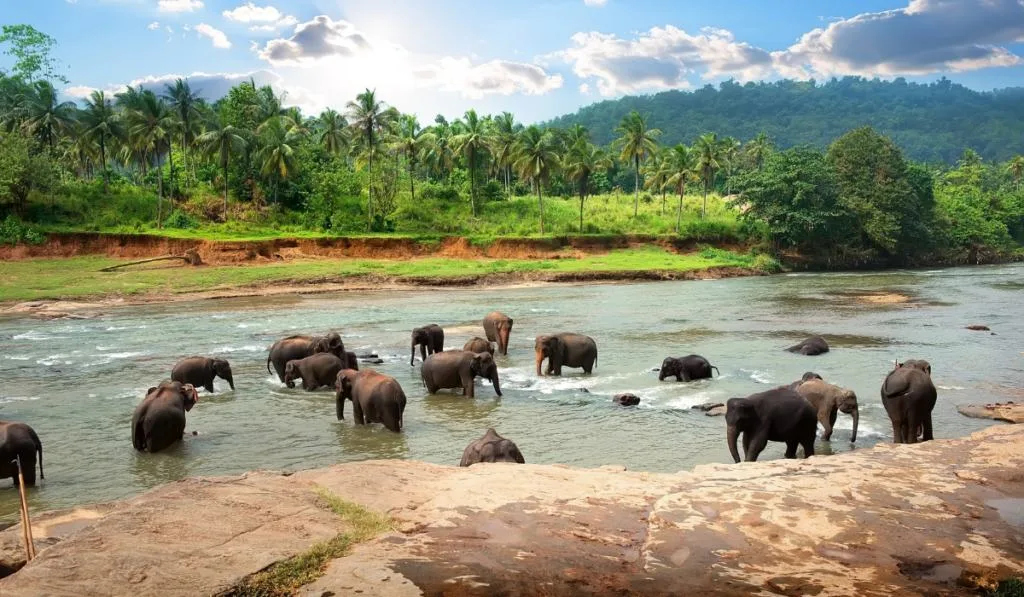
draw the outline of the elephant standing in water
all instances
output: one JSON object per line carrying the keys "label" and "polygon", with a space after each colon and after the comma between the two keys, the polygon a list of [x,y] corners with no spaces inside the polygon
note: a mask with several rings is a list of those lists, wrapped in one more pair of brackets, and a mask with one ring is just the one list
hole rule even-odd
{"label": "elephant standing in water", "polygon": [[588,336],[572,333],[560,333],[558,334],[537,336],[535,342],[535,352],[536,372],[538,376],[542,375],[541,369],[543,360],[548,358],[547,375],[561,375],[562,367],[582,368],[586,374],[591,374],[598,357],[596,341]]}
{"label": "elephant standing in water", "polygon": [[744,460],[756,461],[758,456],[765,448],[768,441],[786,442],[786,458],[796,458],[797,446],[802,446],[805,458],[814,455],[814,445],[817,425],[816,414],[812,405],[795,391],[785,387],[780,387],[743,398],[730,398],[726,405],[727,440],[730,452],[735,462],[740,462],[737,446],[738,435],[743,435]]}
{"label": "elephant standing in water", "polygon": [[25,484],[33,487],[36,483],[36,455],[38,454],[39,473],[40,479],[45,479],[43,472],[43,458],[41,441],[35,431],[28,425],[24,423],[8,421],[0,421],[0,479],[12,478],[17,485],[18,464],[14,461],[19,458]]}
{"label": "elephant standing in water", "polygon": [[214,393],[214,377],[220,377],[229,383],[231,390],[235,390],[230,364],[225,359],[201,357],[196,356],[184,359],[178,362],[172,369],[171,380],[203,388],[208,392]]}
{"label": "elephant standing in water", "polygon": [[486,352],[493,355],[495,351],[494,347],[489,341],[479,337],[474,337],[465,343],[462,350],[477,353]]}
{"label": "elephant standing in water", "polygon": [[507,355],[510,332],[513,326],[513,319],[498,311],[494,311],[485,316],[483,320],[483,326],[487,340],[497,343],[498,352],[502,355]]}
{"label": "elephant standing in water", "polygon": [[838,411],[851,415],[853,422],[850,443],[855,442],[859,423],[859,410],[856,394],[852,391],[826,382],[820,379],[809,379],[801,383],[795,388],[798,393],[811,403],[817,413],[818,420],[823,427],[822,440],[829,441],[832,435]]}
{"label": "elephant standing in water", "polygon": [[786,349],[789,352],[811,356],[815,356],[829,352],[830,348],[826,340],[820,336],[814,336]]}
{"label": "elephant standing in water", "polygon": [[164,381],[159,386],[150,388],[145,398],[136,408],[132,418],[132,441],[134,448],[140,451],[158,452],[181,440],[183,436],[186,423],[185,413],[191,410],[198,400],[197,392],[191,384],[185,384],[175,381]]}
{"label": "elephant standing in water", "polygon": [[464,351],[449,351],[430,355],[424,362],[421,368],[421,377],[429,393],[433,394],[443,388],[462,388],[464,397],[475,398],[474,383],[475,377],[482,377],[491,381],[497,395],[502,397],[497,368],[493,356],[488,353],[475,353]]}
{"label": "elephant standing in water", "polygon": [[707,379],[712,378],[712,369],[718,373],[718,368],[711,365],[704,357],[692,354],[681,358],[669,357],[665,358],[659,370],[659,381],[662,381],[668,377],[676,376],[677,381],[683,381],[687,382],[700,379]]}
{"label": "elephant standing in water", "polygon": [[429,325],[413,329],[411,337],[411,348],[410,367],[414,364],[415,355],[417,345],[421,350],[421,357],[424,362],[426,361],[428,354],[434,354],[444,352],[444,331],[438,324],[429,324]]}
{"label": "elephant standing in water", "polygon": [[346,361],[346,351],[340,335],[334,331],[324,336],[310,336],[302,335],[292,336],[279,340],[271,346],[267,361],[267,369],[269,373],[271,362],[280,381],[285,382],[285,367],[289,361],[301,359],[319,353],[330,353]]}
{"label": "elephant standing in water", "polygon": [[371,369],[362,371],[345,369],[337,374],[336,385],[336,412],[338,420],[344,420],[344,402],[347,398],[352,401],[355,424],[360,425],[379,422],[392,432],[401,432],[404,426],[403,415],[407,400],[403,390],[396,379]]}
{"label": "elephant standing in water", "polygon": [[893,426],[894,443],[917,443],[920,430],[923,441],[933,440],[933,431],[931,414],[937,399],[937,391],[931,379],[931,365],[925,360],[909,360],[901,364],[897,363],[896,368],[887,375],[881,387],[881,399]]}
{"label": "elephant standing in water", "polygon": [[484,463],[505,462],[525,464],[525,459],[515,443],[499,435],[493,428],[489,428],[483,436],[469,444],[465,449],[459,467],[468,467],[474,464],[484,462]]}
{"label": "elephant standing in water", "polygon": [[305,358],[290,361],[286,364],[284,381],[287,387],[295,388],[295,379],[301,378],[303,387],[306,391],[312,391],[324,387],[333,387],[340,371],[345,368],[345,361],[331,353],[317,353]]}

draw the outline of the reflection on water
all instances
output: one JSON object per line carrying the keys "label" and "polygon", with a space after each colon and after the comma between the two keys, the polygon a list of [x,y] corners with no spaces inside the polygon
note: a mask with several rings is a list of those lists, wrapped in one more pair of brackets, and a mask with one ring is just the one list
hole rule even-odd
{"label": "reflection on water", "polygon": [[[621,463],[631,469],[675,472],[708,462],[729,462],[722,417],[708,417],[690,407],[709,401],[720,402],[793,381],[809,370],[857,392],[862,409],[857,449],[888,440],[892,430],[878,396],[881,381],[896,359],[928,358],[940,393],[934,416],[936,437],[957,437],[991,423],[957,415],[955,405],[972,401],[1017,399],[1024,366],[1020,289],[1024,287],[1024,265],[935,270],[839,274],[801,274],[732,280],[502,289],[427,290],[240,299],[120,308],[94,320],[49,321],[0,319],[0,418],[29,422],[43,438],[47,478],[30,496],[32,508],[55,508],[128,496],[158,484],[190,475],[235,474],[254,469],[292,470],[372,458],[412,458],[456,465],[465,446],[491,426],[518,443],[528,462],[592,466]],[[279,336],[340,329],[350,351],[379,354],[385,363],[373,367],[398,379],[408,395],[404,434],[336,419],[333,392],[285,388],[266,368],[266,348]],[[451,392],[428,396],[416,368],[408,365],[409,330],[432,321],[444,325],[449,349],[483,333],[478,320],[495,309],[515,318],[509,355],[497,357],[504,396],[498,399],[489,384],[479,379],[474,401]],[[200,393],[200,401],[187,417],[189,434],[182,444],[156,455],[135,453],[130,442],[130,415],[149,387],[168,377],[175,360],[195,354],[221,355],[231,361],[237,390],[218,380],[215,394]],[[568,368],[561,378],[537,378],[533,370],[533,337],[556,331],[578,331],[595,337],[601,354],[592,377]],[[691,383],[659,382],[655,370],[665,356],[701,354],[721,370],[714,379]],[[782,350],[809,335],[824,335],[833,352],[813,358]],[[849,450],[850,417],[840,415],[832,443],[818,441],[818,454]],[[0,522],[17,518],[17,496],[9,481],[0,481]],[[612,403],[614,394],[627,391],[640,395],[641,405],[625,409]],[[989,324],[996,336],[963,330],[971,323]],[[785,447],[772,444],[761,458],[781,458]]]}

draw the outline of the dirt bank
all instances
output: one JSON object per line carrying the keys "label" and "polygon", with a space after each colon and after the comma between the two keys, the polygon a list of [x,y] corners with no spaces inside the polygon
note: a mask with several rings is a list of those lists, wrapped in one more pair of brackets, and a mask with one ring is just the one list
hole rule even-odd
{"label": "dirt bank", "polygon": [[[346,531],[345,523],[317,503],[317,489],[390,516],[397,530],[375,537],[328,564],[324,576],[301,589],[302,595],[749,595],[754,594],[835,596],[974,595],[1001,579],[1023,576],[1024,426],[996,426],[962,439],[875,448],[803,460],[703,466],[678,474],[633,473],[616,466],[588,469],[535,465],[476,465],[467,469],[408,461],[366,461],[284,475],[264,471],[231,478],[190,479],[166,485],[124,502],[35,517],[38,558],[0,583],[0,593],[7,597],[46,595],[218,595],[274,562],[306,552],[313,544]],[[9,568],[19,567],[19,527],[0,532],[0,556]]]}

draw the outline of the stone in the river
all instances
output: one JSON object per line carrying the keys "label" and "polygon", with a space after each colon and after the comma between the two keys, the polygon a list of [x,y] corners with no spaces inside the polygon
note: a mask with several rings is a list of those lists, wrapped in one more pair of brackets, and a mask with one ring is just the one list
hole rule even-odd
{"label": "stone in the river", "polygon": [[988,326],[977,324],[967,325],[966,328],[967,330],[976,331],[990,331],[990,328]]}
{"label": "stone in the river", "polygon": [[718,407],[724,407],[724,403],[718,402],[707,402],[692,406],[691,409],[707,412]]}
{"label": "stone in the river", "polygon": [[613,401],[618,404],[624,406],[634,406],[640,404],[640,398],[634,394],[630,393],[621,393],[614,396]]}
{"label": "stone in the river", "polygon": [[1003,403],[993,403],[981,405],[960,405],[956,408],[962,415],[974,418],[990,419],[1010,423],[1024,423],[1024,403],[1017,403],[1011,401]]}

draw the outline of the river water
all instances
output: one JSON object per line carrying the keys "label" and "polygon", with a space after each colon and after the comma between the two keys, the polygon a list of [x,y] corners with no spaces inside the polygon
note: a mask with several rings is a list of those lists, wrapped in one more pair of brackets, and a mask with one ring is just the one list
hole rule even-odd
{"label": "river water", "polygon": [[[518,443],[528,462],[591,466],[620,463],[631,469],[672,472],[709,462],[729,462],[722,417],[708,417],[689,407],[709,400],[720,401],[790,382],[809,369],[857,392],[861,406],[861,428],[855,448],[849,443],[850,417],[840,414],[832,443],[818,441],[819,454],[863,448],[891,439],[891,428],[879,398],[879,385],[895,359],[924,358],[931,361],[940,396],[934,414],[936,437],[959,437],[991,423],[959,416],[954,407],[960,403],[1021,398],[1024,363],[1024,266],[1018,265],[875,273],[797,274],[724,280],[482,289],[357,292],[299,297],[250,298],[116,308],[97,318],[84,320],[1,319],[0,329],[0,419],[29,422],[43,439],[46,479],[29,496],[33,509],[49,509],[124,497],[184,476],[233,474],[255,469],[293,470],[366,459],[404,458],[457,465],[464,447],[491,426]],[[333,393],[285,389],[265,368],[267,346],[283,335],[339,329],[349,350],[378,353],[386,362],[375,367],[398,378],[409,397],[403,434],[335,421]],[[498,358],[504,397],[499,399],[481,380],[475,401],[451,394],[426,395],[415,367],[408,366],[410,329],[433,321],[447,328],[447,348],[459,348],[471,335],[481,335],[480,318],[496,308],[515,318],[509,356]],[[234,393],[219,379],[215,395],[204,394],[188,416],[188,429],[199,433],[161,454],[139,454],[130,445],[130,418],[147,388],[168,377],[175,360],[192,354],[224,356],[232,362],[236,385]],[[600,347],[595,374],[538,379],[533,372],[533,337],[552,331],[575,331],[594,336]],[[691,383],[659,382],[653,370],[666,355],[703,354],[722,371],[720,378]],[[816,332],[829,338],[834,351],[816,358],[790,354],[781,349]],[[17,518],[17,496],[9,481],[0,481],[0,521]],[[616,407],[610,397],[625,390],[643,398],[637,408]],[[772,443],[761,459],[780,458],[784,447]],[[989,325],[997,335],[963,329],[974,322]],[[906,296],[904,303],[885,302],[884,293]]]}

